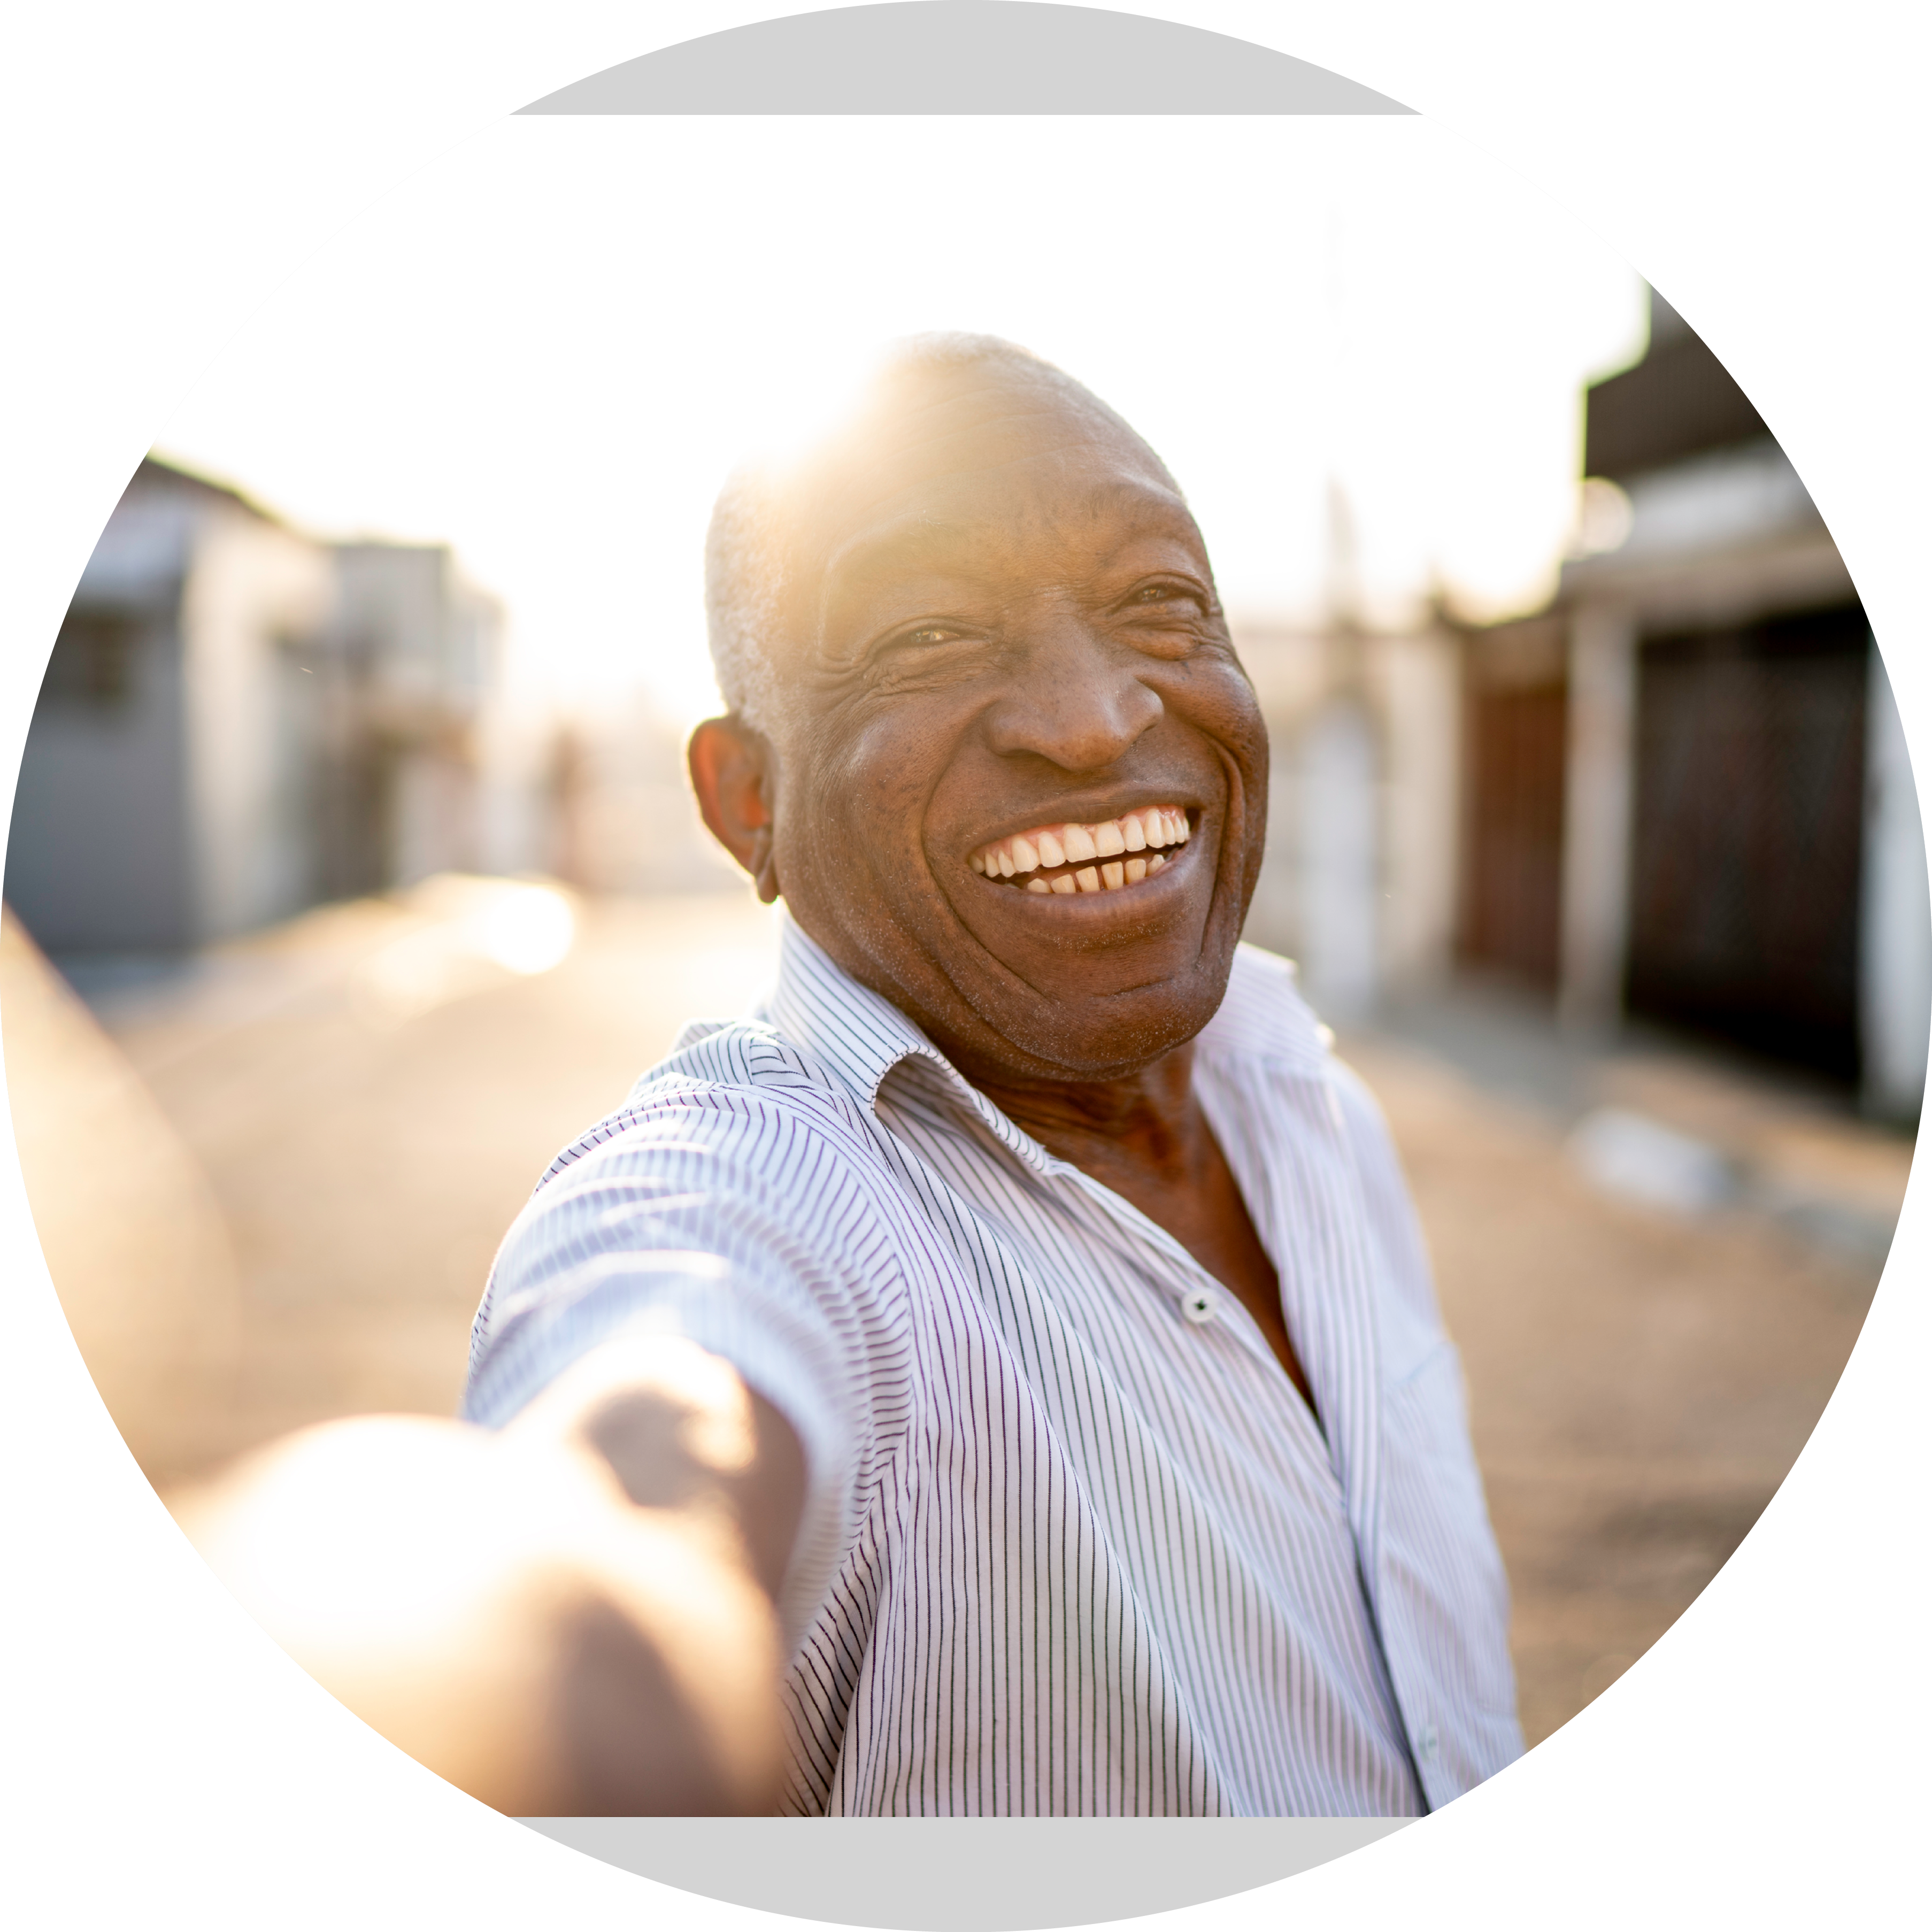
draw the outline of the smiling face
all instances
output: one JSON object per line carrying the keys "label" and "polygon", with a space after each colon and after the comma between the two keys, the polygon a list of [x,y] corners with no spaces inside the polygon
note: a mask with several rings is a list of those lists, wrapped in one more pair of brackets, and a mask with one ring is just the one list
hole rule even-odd
{"label": "smiling face", "polygon": [[1192,1037],[1218,1008],[1262,855],[1268,751],[1257,703],[1232,650],[1198,530],[1160,461],[1117,418],[1054,374],[978,364],[923,374],[909,400],[813,470],[794,548],[792,604],[765,772],[771,868],[795,918],[842,966],[908,1012],[970,1077],[1090,1082],[1126,1076]]}

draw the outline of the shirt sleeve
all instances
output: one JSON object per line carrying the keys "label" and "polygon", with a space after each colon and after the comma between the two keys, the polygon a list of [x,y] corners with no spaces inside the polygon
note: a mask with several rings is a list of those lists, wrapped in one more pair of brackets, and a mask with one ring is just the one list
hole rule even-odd
{"label": "shirt sleeve", "polygon": [[682,1337],[726,1360],[793,1426],[804,1452],[808,1484],[802,1520],[778,1606],[788,1642],[796,1643],[828,1588],[851,1540],[872,1454],[874,1402],[868,1369],[891,1312],[880,1295],[879,1241],[864,1228],[868,1207],[832,1132],[766,1096],[695,1092],[634,1107],[572,1149],[546,1179],[506,1235],[476,1321],[463,1415],[487,1426],[503,1426],[566,1368],[603,1342],[644,1334]]}

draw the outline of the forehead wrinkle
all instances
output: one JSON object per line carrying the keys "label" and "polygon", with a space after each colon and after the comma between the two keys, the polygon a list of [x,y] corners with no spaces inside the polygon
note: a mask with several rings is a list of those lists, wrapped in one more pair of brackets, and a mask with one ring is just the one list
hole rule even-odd
{"label": "forehead wrinkle", "polygon": [[830,560],[821,578],[821,610],[842,590],[872,585],[889,586],[898,578],[912,574],[929,574],[991,580],[991,573],[974,560],[973,551],[983,548],[984,529],[961,520],[914,515],[900,519],[882,530],[862,535]]}
{"label": "forehead wrinkle", "polygon": [[[990,532],[989,520],[938,516],[928,511],[912,511],[883,526],[856,532],[828,556],[820,574],[820,611],[838,587],[850,583],[889,580],[892,573],[921,566],[955,569],[969,577],[982,573],[969,561],[970,550],[983,544]],[[1190,536],[1197,535],[1182,499],[1168,490],[1136,478],[1118,477],[1091,480],[1080,490],[1076,502],[1048,508],[1048,520],[1094,520],[1112,505],[1125,499],[1145,512],[1180,513]],[[1150,515],[1141,518],[1096,556],[1102,562],[1146,533]],[[994,476],[1002,466],[992,466],[978,475]]]}

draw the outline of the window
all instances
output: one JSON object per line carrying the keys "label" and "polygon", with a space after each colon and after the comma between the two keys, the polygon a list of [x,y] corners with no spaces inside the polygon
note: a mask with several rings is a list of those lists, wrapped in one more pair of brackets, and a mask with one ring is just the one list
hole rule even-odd
{"label": "window", "polygon": [[48,708],[106,711],[122,708],[133,695],[133,657],[139,640],[139,621],[129,613],[70,608],[58,634],[42,684],[40,702]]}

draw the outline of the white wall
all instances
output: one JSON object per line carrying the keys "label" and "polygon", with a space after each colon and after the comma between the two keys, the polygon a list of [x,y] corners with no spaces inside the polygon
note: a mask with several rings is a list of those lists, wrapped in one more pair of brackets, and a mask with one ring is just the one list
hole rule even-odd
{"label": "white wall", "polygon": [[1339,1024],[1359,1019],[1372,1010],[1380,991],[1379,951],[1382,888],[1380,752],[1375,721],[1361,700],[1345,695],[1325,701],[1304,728],[1298,778],[1301,981],[1309,998],[1324,1018]]}
{"label": "white wall", "polygon": [[1566,1024],[1588,1030],[1611,1027],[1620,1018],[1630,899],[1637,686],[1637,628],[1630,610],[1613,604],[1586,603],[1575,613],[1570,631],[1562,886],[1559,1012]]}
{"label": "white wall", "polygon": [[1458,902],[1461,815],[1462,682],[1460,652],[1450,635],[1433,632],[1376,640],[1370,661],[1385,735],[1382,798],[1384,856],[1380,926],[1380,973],[1383,990],[1394,996],[1420,991],[1445,978],[1451,969]]}
{"label": "white wall", "polygon": [[294,754],[303,728],[302,694],[281,640],[313,634],[328,618],[334,578],[325,548],[225,505],[210,508],[202,526],[181,603],[197,933],[204,940],[244,932],[299,910],[312,893],[312,850],[304,759]]}
{"label": "white wall", "polygon": [[1304,928],[1300,859],[1299,740],[1303,722],[1326,688],[1326,652],[1322,639],[1304,632],[1236,625],[1234,640],[1268,723],[1270,769],[1264,864],[1249,911],[1245,935],[1257,945],[1293,957],[1299,953]]}
{"label": "white wall", "polygon": [[1932,1032],[1932,893],[1928,893],[1927,848],[1909,752],[1888,679],[1876,646],[1871,654],[1868,733],[1868,790],[1861,938],[1861,1010],[1865,1106],[1880,1117],[1910,1120],[1918,1113],[1926,1078],[1929,1032]]}
{"label": "white wall", "polygon": [[1258,626],[1236,638],[1268,721],[1271,754],[1267,852],[1246,929],[1253,942],[1297,958],[1311,999],[1338,1022],[1362,1018],[1383,1000],[1423,992],[1451,970],[1459,881],[1462,723],[1460,656],[1454,639],[1443,632],[1341,639]]}

